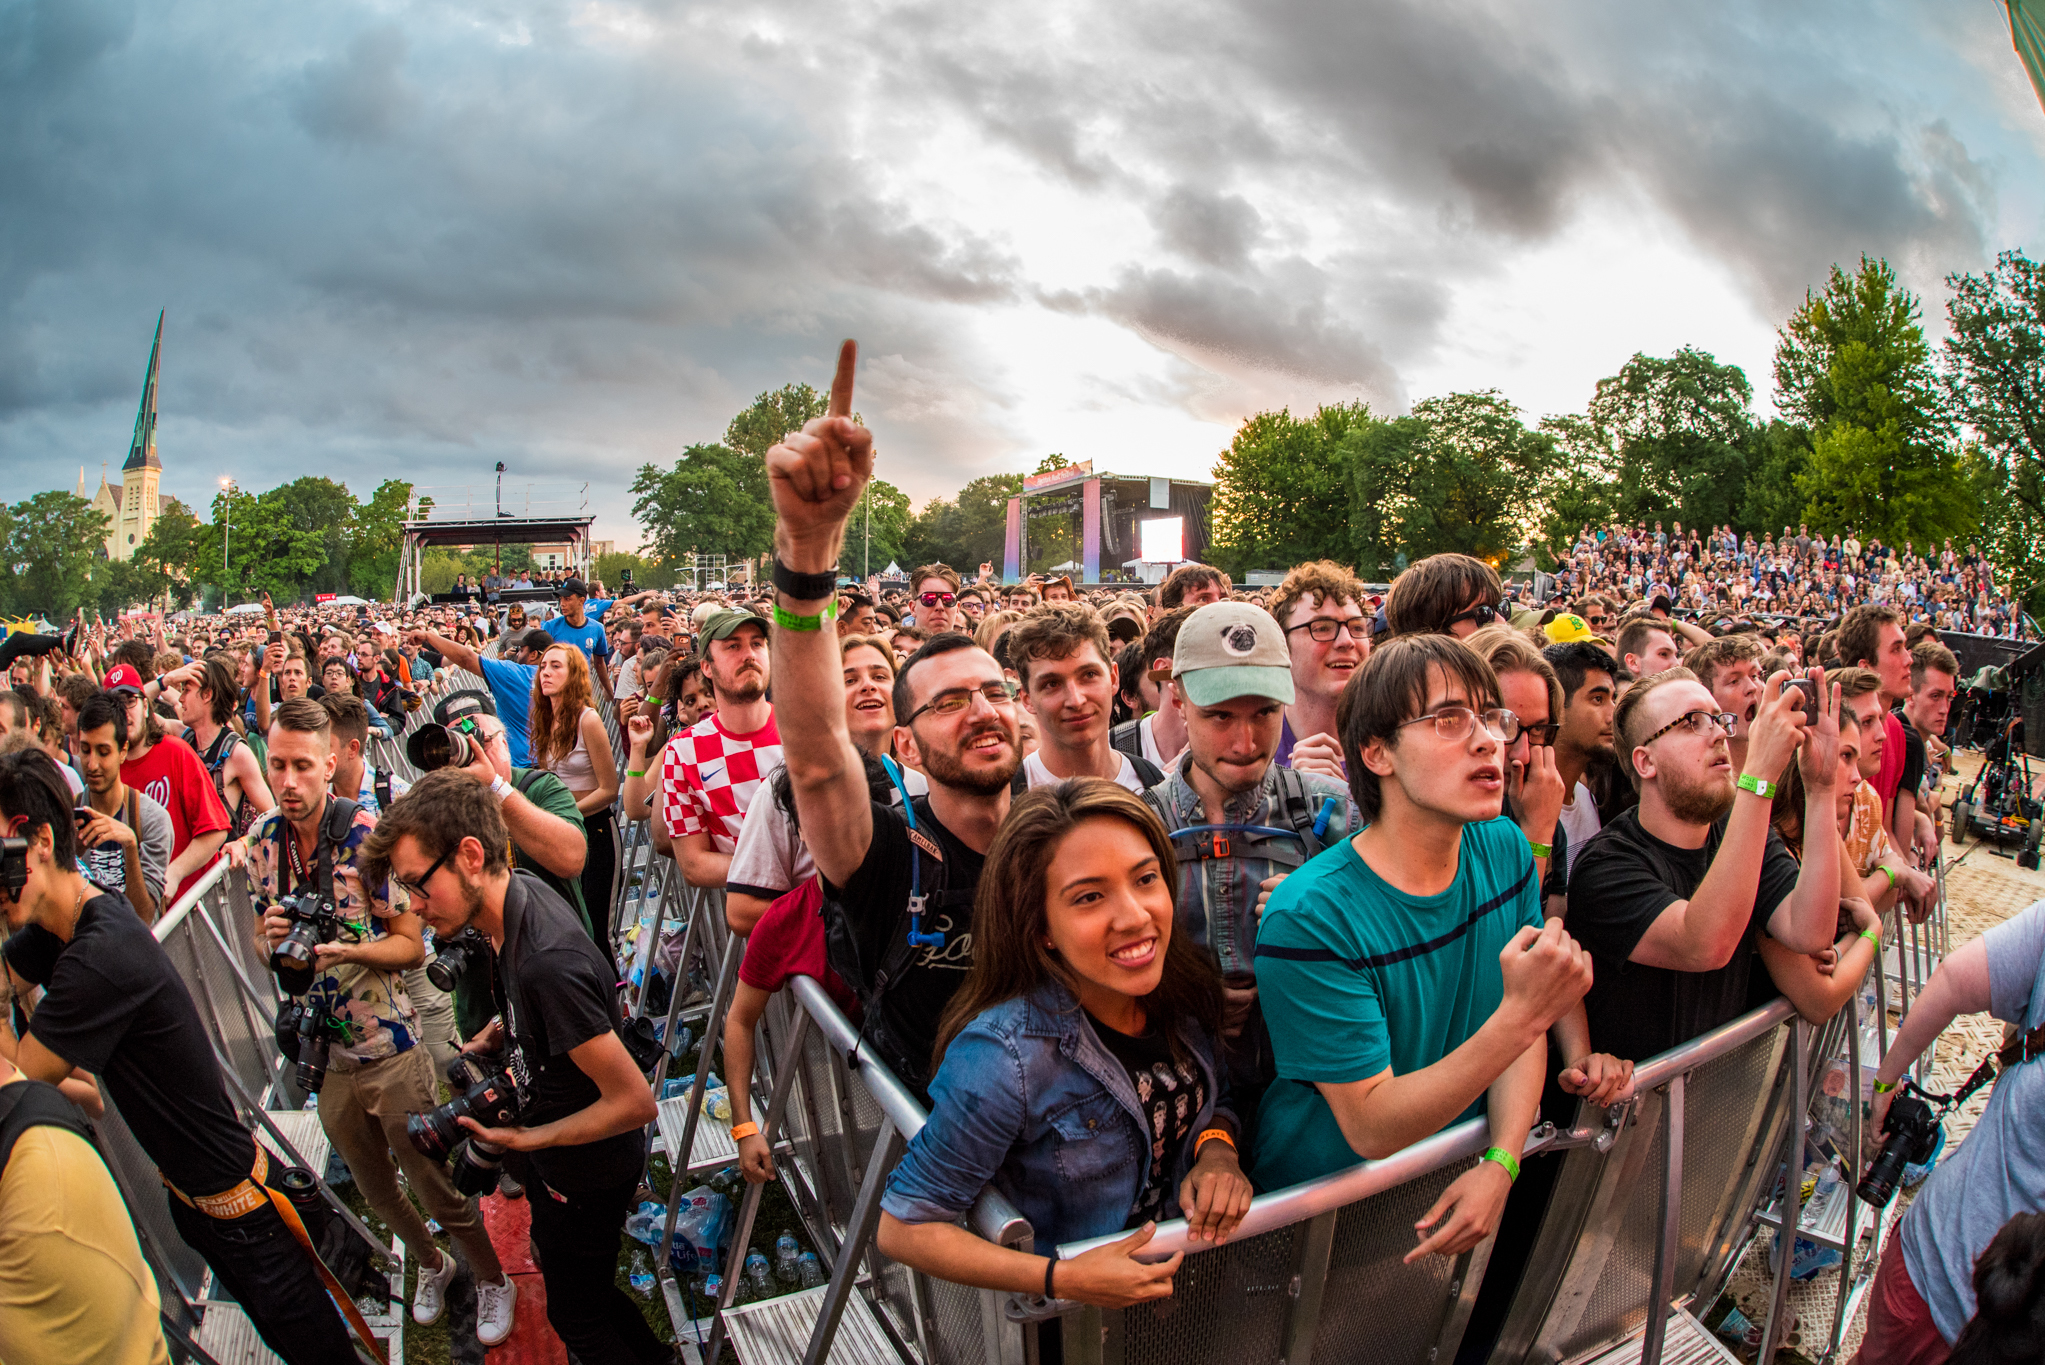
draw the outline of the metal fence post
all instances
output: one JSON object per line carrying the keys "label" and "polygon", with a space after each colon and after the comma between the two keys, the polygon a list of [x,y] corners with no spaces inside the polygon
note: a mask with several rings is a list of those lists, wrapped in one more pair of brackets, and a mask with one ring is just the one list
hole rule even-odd
{"label": "metal fence post", "polygon": [[1687,1074],[1679,1074],[1670,1080],[1665,1090],[1665,1120],[1663,1124],[1663,1179],[1660,1193],[1658,1229],[1641,1365],[1661,1365],[1676,1262],[1679,1254],[1685,1131],[1685,1102]]}
{"label": "metal fence post", "polygon": [[891,1117],[884,1116],[832,1275],[804,1354],[803,1365],[821,1365],[827,1359],[842,1314],[856,1278],[867,1244],[872,1240],[880,1215],[880,1199],[889,1174],[906,1146]]}

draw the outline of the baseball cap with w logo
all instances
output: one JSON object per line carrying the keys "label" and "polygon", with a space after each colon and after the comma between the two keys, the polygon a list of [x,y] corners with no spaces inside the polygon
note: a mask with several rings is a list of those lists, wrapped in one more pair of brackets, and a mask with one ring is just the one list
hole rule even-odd
{"label": "baseball cap with w logo", "polygon": [[1268,612],[1250,603],[1220,602],[1200,607],[1183,622],[1176,640],[1172,671],[1188,702],[1197,706],[1212,706],[1242,696],[1258,696],[1290,704],[1295,696],[1289,651],[1281,628]]}

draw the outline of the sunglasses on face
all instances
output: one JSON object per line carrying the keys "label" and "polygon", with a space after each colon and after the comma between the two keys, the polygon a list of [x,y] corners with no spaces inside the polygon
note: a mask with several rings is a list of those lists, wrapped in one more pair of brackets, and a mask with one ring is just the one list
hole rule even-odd
{"label": "sunglasses on face", "polygon": [[1480,628],[1487,626],[1499,618],[1500,612],[1496,606],[1486,603],[1481,603],[1448,619],[1447,625],[1451,626],[1466,620],[1472,621]]}
{"label": "sunglasses on face", "polygon": [[949,592],[927,592],[919,595],[918,600],[924,607],[951,607],[956,601],[955,595]]}

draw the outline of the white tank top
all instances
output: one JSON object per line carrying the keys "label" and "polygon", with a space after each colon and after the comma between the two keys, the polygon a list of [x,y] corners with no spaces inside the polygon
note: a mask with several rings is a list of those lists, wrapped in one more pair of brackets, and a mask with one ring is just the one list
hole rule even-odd
{"label": "white tank top", "polygon": [[[574,792],[583,793],[595,790],[598,785],[592,760],[586,746],[581,725],[578,719],[575,746],[567,754],[553,760],[548,769]],[[593,708],[585,708],[584,716],[594,714]]]}

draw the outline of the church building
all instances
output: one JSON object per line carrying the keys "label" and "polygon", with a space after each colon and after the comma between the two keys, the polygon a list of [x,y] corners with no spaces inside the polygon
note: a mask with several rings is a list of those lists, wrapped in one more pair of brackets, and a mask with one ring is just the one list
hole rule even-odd
{"label": "church building", "polygon": [[[155,522],[161,510],[162,498],[159,489],[162,469],[156,443],[158,367],[164,314],[160,313],[149,359],[130,450],[122,469],[122,480],[118,489],[108,483],[103,469],[99,487],[91,499],[92,507],[110,517],[105,549],[108,560],[123,561],[131,558]],[[79,475],[78,496],[85,497],[83,469]]]}

